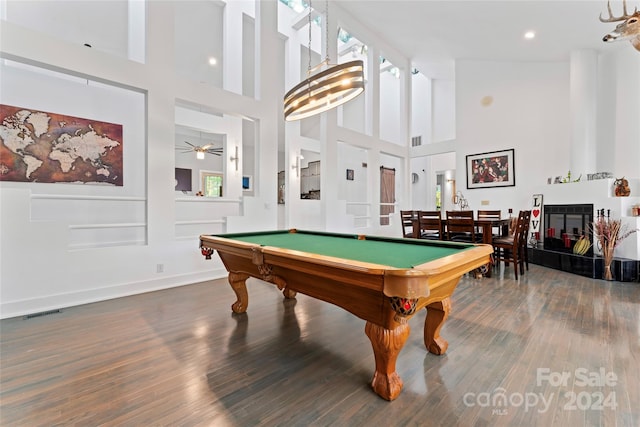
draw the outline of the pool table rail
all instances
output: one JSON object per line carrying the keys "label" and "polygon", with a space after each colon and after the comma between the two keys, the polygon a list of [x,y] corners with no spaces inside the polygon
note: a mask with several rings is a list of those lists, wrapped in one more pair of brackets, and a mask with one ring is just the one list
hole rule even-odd
{"label": "pool table rail", "polygon": [[[217,249],[221,252],[246,257],[251,252],[253,264],[288,265],[292,262],[296,262],[302,271],[325,276],[330,279],[348,279],[349,274],[356,273],[383,277],[382,292],[388,297],[416,298],[427,297],[433,288],[438,286],[452,274],[462,275],[486,264],[489,256],[494,252],[490,245],[477,245],[463,249],[463,251],[408,268],[400,268],[379,264],[354,260],[350,260],[291,249],[266,246],[254,243],[240,241],[225,237],[210,235],[201,235],[200,240],[201,248]],[[353,282],[359,286],[367,286],[366,282]],[[374,289],[380,289],[378,283],[370,283]]]}

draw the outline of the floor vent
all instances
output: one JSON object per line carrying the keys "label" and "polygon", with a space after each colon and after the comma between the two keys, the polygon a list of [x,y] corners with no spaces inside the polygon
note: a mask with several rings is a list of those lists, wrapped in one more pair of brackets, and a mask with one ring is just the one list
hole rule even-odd
{"label": "floor vent", "polygon": [[30,314],[25,316],[24,317],[25,320],[38,317],[61,313],[63,311],[59,309],[54,309],[56,310],[50,310],[37,313]]}

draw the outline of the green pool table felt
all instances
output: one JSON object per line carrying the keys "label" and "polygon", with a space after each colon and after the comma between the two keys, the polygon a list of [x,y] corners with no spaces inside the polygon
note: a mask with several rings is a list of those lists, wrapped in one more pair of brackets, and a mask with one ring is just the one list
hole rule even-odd
{"label": "green pool table felt", "polygon": [[264,246],[268,246],[311,253],[320,255],[390,266],[396,268],[409,268],[447,256],[455,254],[463,250],[473,247],[473,245],[444,242],[426,242],[403,239],[368,238],[364,240],[358,240],[356,235],[329,235],[299,232],[294,233],[286,232],[274,232],[272,233],[249,233],[222,235],[218,236]]}

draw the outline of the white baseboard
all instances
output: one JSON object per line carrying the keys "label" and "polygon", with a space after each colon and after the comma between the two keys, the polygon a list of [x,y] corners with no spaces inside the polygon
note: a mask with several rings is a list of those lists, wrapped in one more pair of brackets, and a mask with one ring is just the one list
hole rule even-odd
{"label": "white baseboard", "polygon": [[74,306],[91,303],[149,292],[228,277],[228,273],[224,268],[203,272],[166,276],[157,279],[126,283],[107,287],[83,290],[78,292],[41,296],[42,297],[0,303],[0,319],[8,318],[61,309]]}

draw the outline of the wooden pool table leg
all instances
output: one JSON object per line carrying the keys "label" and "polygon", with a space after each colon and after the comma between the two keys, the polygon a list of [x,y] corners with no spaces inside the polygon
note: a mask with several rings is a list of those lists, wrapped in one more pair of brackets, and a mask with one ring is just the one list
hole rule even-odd
{"label": "wooden pool table leg", "polygon": [[250,276],[243,273],[239,273],[229,272],[228,279],[231,286],[236,295],[237,299],[231,306],[233,312],[238,313],[243,313],[247,311],[248,305],[248,294],[246,286],[246,281]]}
{"label": "wooden pool table leg", "polygon": [[424,335],[424,343],[429,352],[438,355],[444,354],[448,347],[448,342],[440,336],[440,330],[449,314],[451,307],[451,302],[449,297],[439,301],[430,304],[426,307],[427,313],[425,320]]}
{"label": "wooden pool table leg", "polygon": [[376,368],[371,384],[374,391],[383,398],[390,401],[395,399],[400,393],[403,387],[403,383],[396,371],[395,367],[397,358],[408,337],[410,330],[409,326],[404,318],[392,331],[367,321],[365,328],[365,332],[371,341],[374,353]]}

